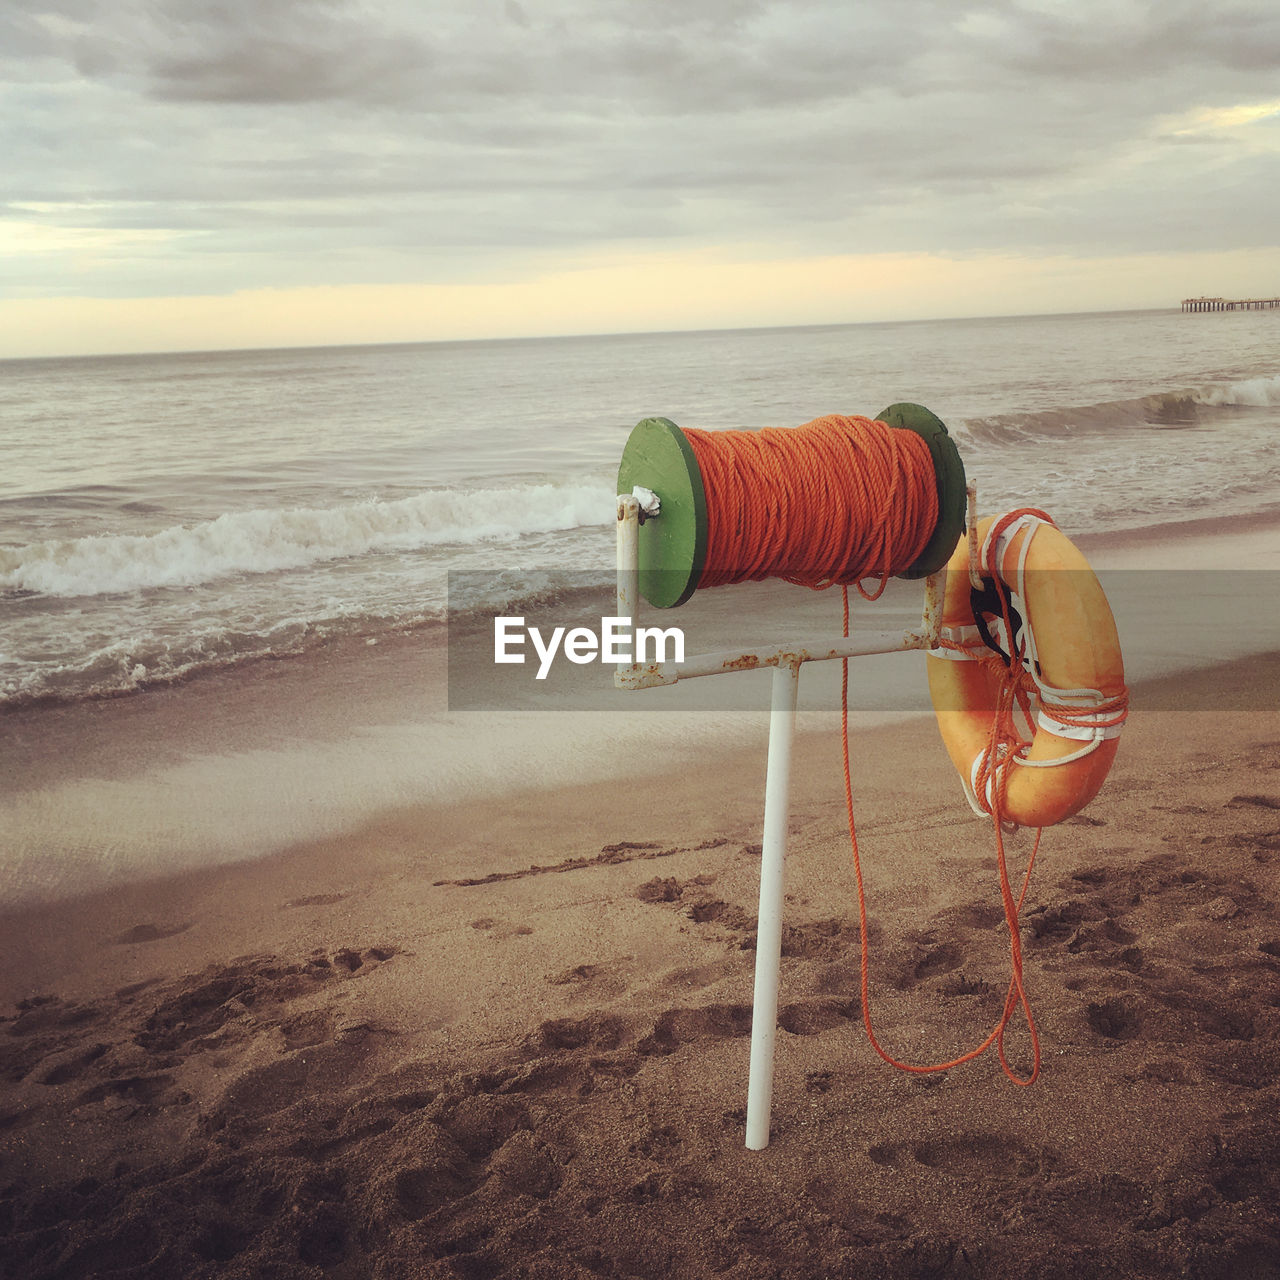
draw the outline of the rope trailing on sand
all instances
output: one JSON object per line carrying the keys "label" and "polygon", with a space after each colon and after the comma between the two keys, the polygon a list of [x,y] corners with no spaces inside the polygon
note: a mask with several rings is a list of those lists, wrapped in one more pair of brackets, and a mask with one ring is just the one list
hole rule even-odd
{"label": "rope trailing on sand", "polygon": [[[884,1061],[905,1072],[924,1074],[945,1071],[981,1056],[995,1042],[1003,1071],[1016,1084],[1029,1087],[1039,1076],[1041,1058],[1038,1034],[1024,983],[1019,918],[1040,844],[1043,829],[1037,829],[1018,896],[1014,899],[1005,851],[1002,817],[1008,770],[998,770],[992,810],[1001,897],[1010,941],[1010,977],[1001,1014],[991,1032],[974,1048],[950,1060],[931,1064],[905,1063],[885,1050],[875,1034],[870,1011],[866,897],[853,809],[848,726],[848,660],[843,661],[841,712],[843,773],[847,819],[857,887],[860,937],[860,992],[864,1026],[873,1049]],[[1007,1061],[1004,1036],[1017,1009],[1022,1008],[1032,1048],[1032,1068],[1027,1076],[1019,1076]],[[988,753],[997,759],[997,740],[1012,727],[1012,713],[1005,699],[1005,685],[1009,686],[1009,705],[1014,701],[1011,691],[1023,674],[1019,663],[1006,668],[993,653],[992,658],[1002,669],[1001,711],[995,718]],[[848,592],[843,590],[844,634],[849,634]]]}

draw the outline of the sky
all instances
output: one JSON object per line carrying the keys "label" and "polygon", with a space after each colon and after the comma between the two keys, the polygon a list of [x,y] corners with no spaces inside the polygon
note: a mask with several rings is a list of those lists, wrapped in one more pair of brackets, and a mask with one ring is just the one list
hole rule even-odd
{"label": "sky", "polygon": [[0,357],[817,323],[1176,306],[1185,295],[1280,295],[1280,6],[1269,0],[802,0],[111,0],[5,0],[0,7]]}

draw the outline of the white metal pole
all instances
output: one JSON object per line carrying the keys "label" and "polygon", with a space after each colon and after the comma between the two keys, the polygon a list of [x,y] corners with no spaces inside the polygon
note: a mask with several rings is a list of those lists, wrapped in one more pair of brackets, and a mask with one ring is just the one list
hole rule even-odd
{"label": "white metal pole", "polygon": [[617,526],[617,561],[616,616],[627,618],[628,650],[632,656],[627,661],[618,663],[618,673],[629,671],[634,662],[634,631],[639,599],[638,578],[638,559],[639,503],[633,495],[619,495],[616,504]]}
{"label": "white metal pole", "polygon": [[792,742],[794,734],[800,662],[774,668],[772,690],[758,920],[746,1130],[746,1146],[754,1151],[764,1149],[769,1141],[782,929],[784,868],[789,812],[789,786]]}

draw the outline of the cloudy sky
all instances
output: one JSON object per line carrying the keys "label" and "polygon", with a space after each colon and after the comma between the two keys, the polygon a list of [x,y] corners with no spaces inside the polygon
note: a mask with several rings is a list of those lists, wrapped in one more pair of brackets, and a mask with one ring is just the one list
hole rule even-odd
{"label": "cloudy sky", "polygon": [[678,0],[34,0],[0,1],[0,354],[423,339],[1167,306],[1190,294],[1280,294],[1280,6],[1269,0]]}

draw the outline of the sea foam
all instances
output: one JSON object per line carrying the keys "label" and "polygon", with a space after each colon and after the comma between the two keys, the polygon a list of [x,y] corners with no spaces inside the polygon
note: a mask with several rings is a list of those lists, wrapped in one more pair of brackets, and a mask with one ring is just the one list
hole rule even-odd
{"label": "sea foam", "polygon": [[0,549],[0,589],[63,597],[90,596],[158,587],[189,586],[241,574],[266,573],[372,553],[515,539],[523,535],[604,524],[612,511],[612,491],[602,480],[471,490],[436,490],[389,502],[369,501],[324,508],[269,509],[230,513],[194,526],[176,526],[146,535],[97,535]]}
{"label": "sea foam", "polygon": [[1268,377],[1259,377],[1222,385],[1212,385],[1199,388],[1193,395],[1197,403],[1212,406],[1223,406],[1234,405],[1254,407],[1266,407],[1280,404],[1280,375]]}

